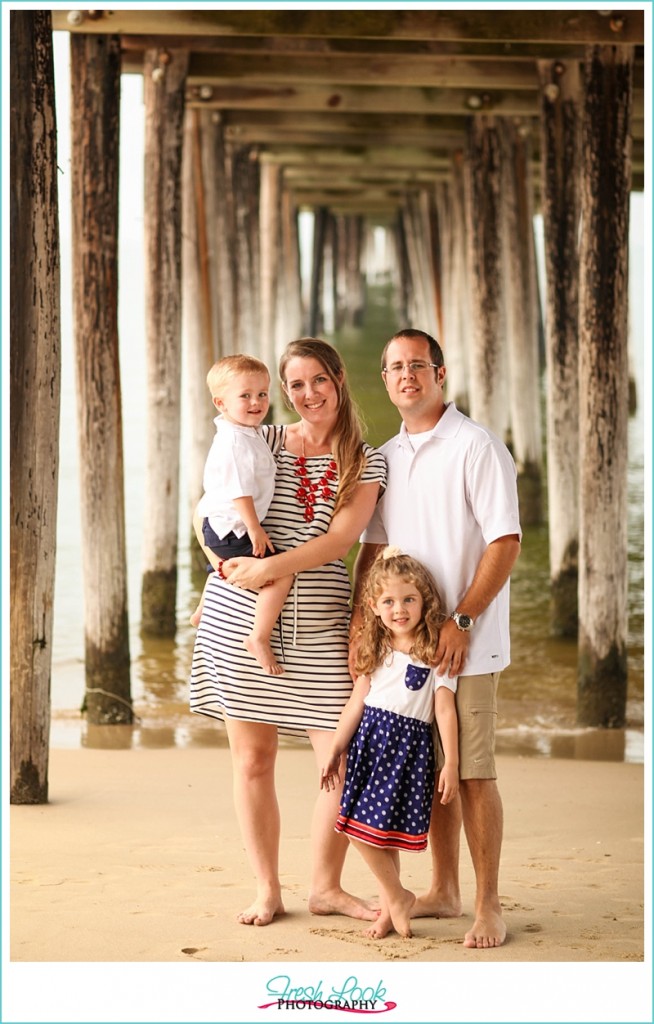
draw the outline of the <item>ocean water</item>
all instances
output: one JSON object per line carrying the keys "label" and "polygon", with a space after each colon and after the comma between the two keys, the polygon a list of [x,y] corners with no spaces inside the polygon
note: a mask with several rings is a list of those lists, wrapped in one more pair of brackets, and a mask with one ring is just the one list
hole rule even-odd
{"label": "ocean water", "polygon": [[[70,155],[67,134],[67,41],[55,36],[59,123],[59,148],[62,255],[62,394],[60,482],[52,680],[53,725],[51,741],[54,746],[120,746],[220,745],[225,742],[221,728],[187,711],[187,680],[195,632],[187,621],[203,581],[191,571],[190,526],[184,478],[181,487],[178,589],[178,631],[174,641],[143,638],[139,631],[145,456],[145,325],[143,288],[142,153],[139,149],[143,118],[140,77],[123,76],[123,117],[122,132],[119,320],[123,390],[129,614],[133,697],[139,718],[134,727],[89,727],[78,712],[84,696],[84,637],[72,317],[70,303]],[[547,527],[527,529],[521,557],[512,576],[512,665],[502,674],[498,750],[518,754],[637,761],[643,760],[645,707],[644,689],[645,659],[644,631],[646,466],[650,466],[645,432],[650,394],[644,349],[646,311],[643,305],[646,256],[643,226],[647,221],[643,197],[635,193],[632,200],[631,281],[631,353],[639,404],[629,426],[629,684],[627,729],[606,731],[576,728],[575,719],[576,679],[576,644],[549,636]],[[371,288],[365,327],[331,336],[345,356],[354,391],[365,412],[372,444],[383,441],[398,429],[397,414],[385,397],[377,370],[379,349],[396,327],[386,287]],[[206,416],[213,414],[208,400]]]}

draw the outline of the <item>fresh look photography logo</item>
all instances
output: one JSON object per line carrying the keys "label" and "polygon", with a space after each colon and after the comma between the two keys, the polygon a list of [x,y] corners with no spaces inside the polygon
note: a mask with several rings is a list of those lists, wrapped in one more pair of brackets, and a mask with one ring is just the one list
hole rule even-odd
{"label": "fresh look photography logo", "polygon": [[312,985],[296,985],[288,975],[277,975],[266,982],[266,993],[269,1001],[259,1005],[258,1009],[296,1010],[301,1009],[329,1010],[357,1013],[385,1013],[396,1008],[397,1004],[386,999],[386,988],[381,980],[374,985],[361,984],[356,976],[350,976],[341,984],[332,985],[321,980]]}

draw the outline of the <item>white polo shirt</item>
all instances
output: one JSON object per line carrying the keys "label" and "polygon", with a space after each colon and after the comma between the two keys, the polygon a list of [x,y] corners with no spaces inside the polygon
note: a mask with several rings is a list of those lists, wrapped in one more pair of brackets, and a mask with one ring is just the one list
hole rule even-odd
{"label": "white polo shirt", "polygon": [[225,420],[221,415],[214,419],[216,431],[205,465],[203,483],[205,492],[198,506],[199,515],[207,517],[214,532],[222,539],[232,531],[238,538],[246,534],[246,529],[233,504],[233,499],[248,496],[252,497],[259,522],[265,517],[273,496],[275,483],[276,463],[271,451],[258,428],[243,426]]}
{"label": "white polo shirt", "polygon": [[[488,544],[505,535],[521,535],[515,465],[507,448],[492,432],[466,417],[450,402],[428,438],[415,451],[404,423],[399,433],[380,448],[388,464],[387,487],[361,540],[368,543],[394,545],[421,561],[431,570],[444,600],[447,615],[454,610],[471,584],[480,560]],[[510,662],[509,615],[509,580],[476,622],[470,635],[470,645],[465,674],[472,675],[501,671]]]}

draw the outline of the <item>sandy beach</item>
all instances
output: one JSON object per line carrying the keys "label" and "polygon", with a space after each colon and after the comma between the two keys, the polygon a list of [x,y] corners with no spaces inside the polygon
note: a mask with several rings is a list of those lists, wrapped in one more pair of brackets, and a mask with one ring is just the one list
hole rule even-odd
{"label": "sandy beach", "polygon": [[[392,936],[376,941],[363,937],[361,924],[345,918],[312,916],[307,910],[308,822],[318,782],[311,752],[302,748],[280,750],[278,776],[283,824],[281,868],[287,914],[266,929],[237,925],[234,915],[251,901],[252,885],[232,806],[229,751],[216,747],[149,750],[52,750],[49,805],[11,808],[11,961],[141,962],[351,961],[454,962],[497,961],[642,961],[644,954],[643,895],[643,767],[633,764],[501,757],[498,768],[505,809],[505,833],[500,890],[508,927],[507,944],[491,953],[463,948],[461,939],[472,910],[473,875],[464,843],[461,866],[464,918],[416,920],[412,941]],[[353,850],[346,861],[346,887],[367,898],[376,896],[374,880]],[[425,887],[430,861],[426,853],[403,856],[404,884],[419,891]]]}

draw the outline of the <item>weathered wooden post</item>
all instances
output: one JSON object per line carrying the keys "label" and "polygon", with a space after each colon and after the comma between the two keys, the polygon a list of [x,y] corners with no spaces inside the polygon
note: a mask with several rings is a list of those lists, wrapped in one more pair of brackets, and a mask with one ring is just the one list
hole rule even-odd
{"label": "weathered wooden post", "polygon": [[585,93],[582,124],[583,177],[581,207],[580,290],[580,454],[579,643],[578,721],[583,725],[621,727],[625,724],[627,685],[627,473],[628,361],[627,330],[629,197],[631,174],[630,122],[633,90],[633,47],[597,46],[587,48],[585,63]]}
{"label": "weathered wooden post", "polygon": [[260,352],[262,361],[267,365],[271,373],[272,400],[274,404],[279,404],[280,395],[278,391],[275,369],[275,346],[276,320],[280,270],[280,234],[281,168],[279,163],[262,159],[260,171],[260,210],[259,214],[260,242],[260,264],[261,286],[260,299],[261,347]]}
{"label": "weathered wooden post", "polygon": [[216,288],[215,300],[218,349],[216,355],[233,354],[236,350],[236,236],[234,218],[234,200],[231,173],[231,162],[228,156],[224,136],[224,128],[219,111],[211,111],[209,121],[202,121],[207,137],[207,145],[203,147],[205,185],[209,199],[207,225],[210,251],[214,269],[213,278]]}
{"label": "weathered wooden post", "polygon": [[[206,375],[215,358],[216,344],[214,339],[213,292],[208,233],[205,177],[203,167],[203,151],[208,141],[203,131],[201,111],[189,108],[185,113],[182,170],[182,330],[188,416],[187,432],[188,446],[184,454],[190,519],[202,494],[203,468],[213,435],[211,398],[206,383]],[[206,564],[206,557],[200,555],[200,547],[193,543],[192,551],[198,553],[198,566]]]}
{"label": "weathered wooden post", "polygon": [[308,327],[309,336],[315,337],[322,330],[323,318],[321,303],[324,261],[324,253],[328,211],[326,207],[317,207],[314,212],[313,250],[311,276]]}
{"label": "weathered wooden post", "polygon": [[303,319],[298,214],[292,195],[287,189],[283,189],[281,213],[282,255],[281,299],[278,308],[276,349],[275,354],[275,366],[271,366],[271,372],[276,374],[277,363],[283,349],[290,340],[301,337]]}
{"label": "weathered wooden post", "polygon": [[504,333],[500,216],[501,158],[499,131],[494,116],[475,115],[470,120],[467,136],[465,175],[466,216],[471,309],[470,415],[502,437],[508,424],[506,412],[508,395],[504,384],[505,352],[502,344]]}
{"label": "weathered wooden post", "polygon": [[447,195],[450,201],[450,237],[449,264],[446,268],[449,292],[444,328],[447,395],[454,400],[458,408],[467,413],[469,409],[468,381],[469,377],[470,317],[469,282],[467,268],[466,216],[464,192],[463,154],[459,150],[452,159],[452,174]]}
{"label": "weathered wooden post", "polygon": [[145,137],[144,216],[146,251],[145,285],[146,297],[148,438],[146,472],[144,553],[142,587],[142,629],[145,634],[173,636],[176,628],[177,541],[178,527],[180,436],[181,319],[181,175],[185,81],[188,63],[187,50],[146,50],[144,61],[144,88],[146,119]]}
{"label": "weathered wooden post", "polygon": [[365,310],[365,283],[362,266],[363,217],[359,215],[348,215],[345,220],[346,278],[346,323],[353,326],[361,326]]}
{"label": "weathered wooden post", "polygon": [[133,717],[131,702],[124,494],[124,474],[118,324],[118,219],[121,50],[119,37],[110,35],[73,34],[70,39],[71,71],[71,121],[73,222],[72,241],[74,330],[75,341],[84,593],[86,712],[89,724],[129,724]]}
{"label": "weathered wooden post", "polygon": [[405,220],[402,210],[397,216],[393,234],[395,248],[398,283],[396,300],[398,308],[398,315],[400,322],[409,323],[411,318],[410,314],[411,272],[409,260],[405,226]]}
{"label": "weathered wooden post", "polygon": [[579,462],[579,262],[578,245],[581,173],[580,134],[581,81],[577,62],[539,62],[541,149],[541,200],[543,220],[546,279],[546,299],[547,461],[549,538],[552,631],[559,635],[576,638],[578,629]]}
{"label": "weathered wooden post", "polygon": [[234,199],[236,275],[236,310],[235,317],[236,351],[260,356],[260,288],[259,265],[259,231],[258,212],[260,191],[258,154],[254,148],[240,146],[231,151],[231,187]]}
{"label": "weathered wooden post", "polygon": [[11,747],[10,798],[12,804],[47,803],[50,714],[50,699],[59,453],[59,423],[61,375],[57,158],[51,11],[11,11],[10,16],[10,298],[10,686],[11,693],[10,724]]}
{"label": "weathered wooden post", "polygon": [[402,214],[410,272],[413,285],[412,293],[409,297],[409,314],[414,324],[419,324],[422,329],[433,335],[438,336],[437,308],[431,239],[431,222],[428,202],[421,191],[411,190],[407,192]]}
{"label": "weathered wooden post", "polygon": [[533,206],[528,127],[506,118],[501,121],[502,161],[502,221],[508,355],[508,370],[512,448],[517,467],[521,524],[526,525],[540,524],[543,519],[542,457],[540,379],[538,343],[537,288],[533,231]]}
{"label": "weathered wooden post", "polygon": [[465,338],[461,334],[461,326],[459,314],[459,290],[461,283],[457,275],[456,250],[459,241],[455,236],[458,227],[455,206],[455,187],[453,183],[443,181],[436,184],[435,193],[438,216],[440,243],[442,287],[442,312],[440,332],[438,338],[443,351],[447,373],[447,394],[460,408],[465,402],[467,370],[465,364]]}

